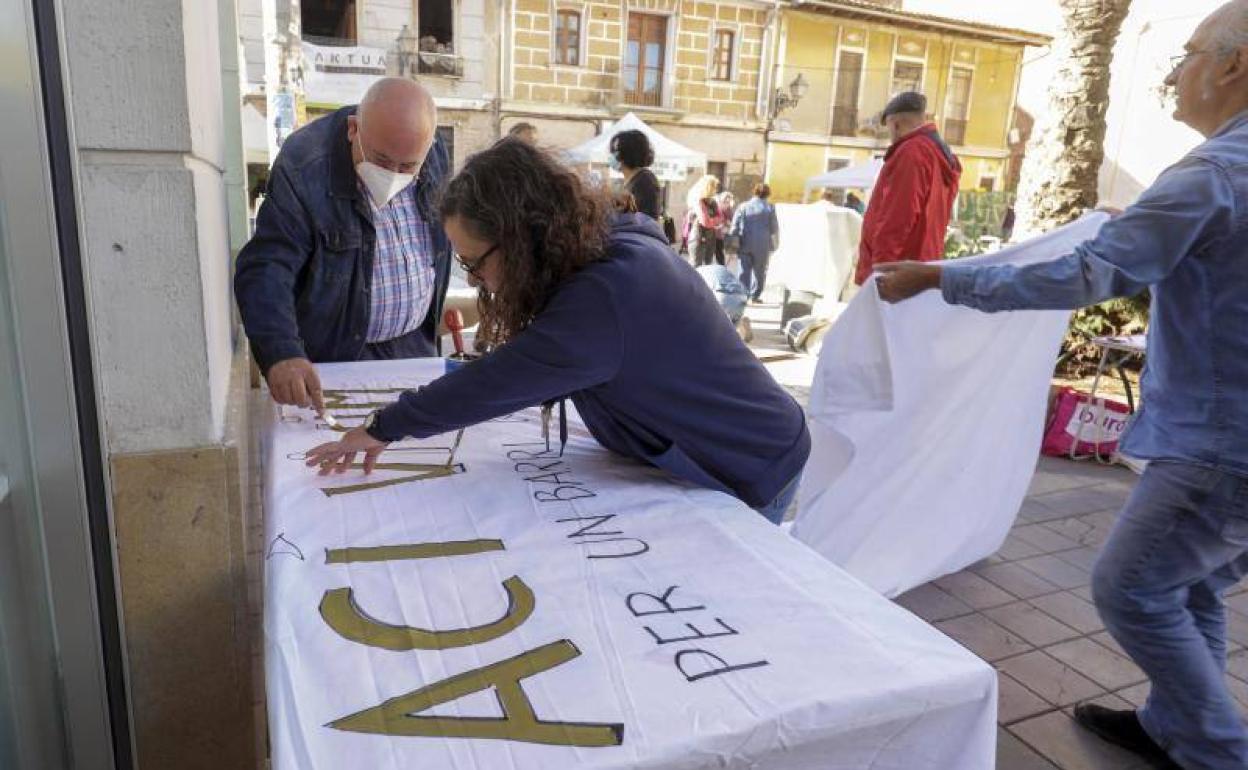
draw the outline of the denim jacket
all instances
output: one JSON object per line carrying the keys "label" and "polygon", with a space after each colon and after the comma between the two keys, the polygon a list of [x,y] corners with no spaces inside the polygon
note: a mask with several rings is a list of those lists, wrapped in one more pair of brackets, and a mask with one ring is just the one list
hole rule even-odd
{"label": "denim jacket", "polygon": [[1034,308],[1061,309],[1074,308],[1153,288],[1146,364],[1142,382],[1142,404],[1121,444],[1123,453],[1143,458],[1176,460],[1248,475],[1248,115],[1247,111],[1226,122],[1214,135],[1164,172],[1133,206],[1105,224],[1096,237],[1055,261],[1027,266],[945,266],[940,279],[945,300],[988,311]]}
{"label": "denim jacket", "polygon": [[[253,236],[238,255],[234,285],[237,302],[258,365],[265,373],[275,362],[294,357],[305,357],[314,362],[357,361],[364,348],[370,310],[370,294],[376,237],[370,207],[359,188],[347,136],[347,118],[356,108],[347,106],[300,129],[286,140],[271,170],[266,199],[259,211]],[[412,356],[437,354],[436,330],[450,274],[450,247],[437,215],[435,196],[447,179],[450,164],[445,146],[436,140],[416,180],[420,213],[429,226],[434,249],[435,286],[430,311],[405,351]]]}
{"label": "denim jacket", "polygon": [[743,253],[761,257],[770,254],[776,247],[779,231],[778,222],[774,206],[766,200],[757,197],[753,197],[737,208],[728,234],[740,238],[739,250]]}

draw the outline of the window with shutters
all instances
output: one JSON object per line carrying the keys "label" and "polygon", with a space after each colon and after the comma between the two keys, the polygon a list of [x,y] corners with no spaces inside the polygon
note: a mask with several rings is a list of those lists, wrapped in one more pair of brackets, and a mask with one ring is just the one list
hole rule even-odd
{"label": "window with shutters", "polygon": [[922,62],[906,60],[895,60],[890,94],[894,95],[902,92],[911,91],[921,92],[924,66]]}
{"label": "window with shutters", "polygon": [[714,40],[714,47],[712,51],[712,60],[711,77],[716,80],[727,81],[731,80],[733,76],[733,61],[735,38],[734,30],[720,29],[715,31]]}
{"label": "window with shutters", "polygon": [[858,109],[864,57],[863,51],[840,51],[838,63],[832,121],[832,134],[836,136],[853,136],[857,133],[858,117]]}
{"label": "window with shutters", "polygon": [[631,104],[646,106],[661,106],[662,102],[667,35],[667,17],[650,14],[629,13],[628,30],[622,74],[622,82],[624,101]]}
{"label": "window with shutters", "polygon": [[952,145],[961,145],[965,143],[968,120],[972,78],[972,70],[961,67],[954,67],[951,72],[945,109],[944,136],[946,142]]}
{"label": "window with shutters", "polygon": [[575,10],[567,9],[559,9],[556,14],[555,37],[555,62],[562,65],[581,66],[581,13]]}

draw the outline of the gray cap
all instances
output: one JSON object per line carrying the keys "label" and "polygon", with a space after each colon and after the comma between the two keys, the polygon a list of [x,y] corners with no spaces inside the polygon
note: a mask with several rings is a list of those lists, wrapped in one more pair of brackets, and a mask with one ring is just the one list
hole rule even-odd
{"label": "gray cap", "polygon": [[922,114],[926,113],[927,100],[923,94],[913,91],[906,91],[896,95],[888,102],[881,115],[881,122],[891,115],[901,113],[918,113]]}

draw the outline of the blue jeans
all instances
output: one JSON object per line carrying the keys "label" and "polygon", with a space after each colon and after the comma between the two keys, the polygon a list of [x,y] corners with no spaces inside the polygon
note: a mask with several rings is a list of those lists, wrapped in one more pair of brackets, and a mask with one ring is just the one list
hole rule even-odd
{"label": "blue jeans", "polygon": [[797,475],[781,490],[771,502],[755,510],[770,522],[777,525],[781,524],[788,508],[796,496],[802,475],[800,470]]}
{"label": "blue jeans", "polygon": [[769,255],[754,255],[741,250],[738,254],[741,270],[739,280],[749,296],[756,300],[759,299],[765,286]]}
{"label": "blue jeans", "polygon": [[1248,571],[1248,477],[1180,462],[1155,461],[1149,465],[1119,517],[1095,565],[1092,588],[1096,606],[1110,633],[1150,678],[1151,694],[1138,715],[1143,728],[1174,760],[1189,770],[1241,770],[1248,767],[1248,732],[1224,680],[1227,649],[1224,592]]}

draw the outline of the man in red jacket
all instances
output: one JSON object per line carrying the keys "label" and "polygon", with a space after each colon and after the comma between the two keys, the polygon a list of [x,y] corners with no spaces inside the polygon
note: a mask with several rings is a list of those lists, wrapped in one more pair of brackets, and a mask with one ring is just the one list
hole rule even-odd
{"label": "man in red jacket", "polygon": [[905,260],[937,261],[943,256],[945,236],[962,169],[959,161],[939,134],[934,124],[925,120],[926,98],[917,92],[902,92],[889,101],[882,115],[893,141],[885,157],[885,163],[874,188],[864,217],[855,281],[859,286],[868,278],[877,264]]}

